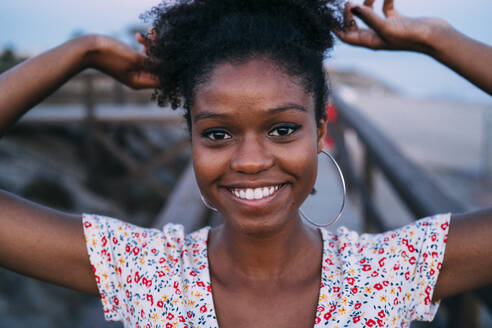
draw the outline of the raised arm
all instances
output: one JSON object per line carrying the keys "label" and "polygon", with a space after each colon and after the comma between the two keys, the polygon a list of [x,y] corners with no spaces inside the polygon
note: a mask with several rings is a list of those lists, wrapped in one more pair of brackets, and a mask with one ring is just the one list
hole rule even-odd
{"label": "raised arm", "polygon": [[[134,89],[154,87],[158,85],[158,79],[144,70],[145,55],[137,52],[126,45],[114,39],[103,36],[91,35],[73,39],[55,48],[25,62],[0,75],[0,137],[4,134],[6,129],[17,121],[24,113],[47,97],[72,77],[86,68],[95,68],[111,76]],[[140,35],[136,38],[145,45],[146,40]]]}
{"label": "raised arm", "polygon": [[[430,55],[438,61],[447,66],[492,96],[492,47],[474,40],[460,33],[445,21],[435,18],[410,18],[399,14],[394,7],[394,0],[384,0],[383,7],[384,19],[372,11],[375,0],[365,0],[364,5],[352,5],[348,3],[345,16],[346,30],[335,33],[341,40],[349,44],[373,49],[400,50],[416,51]],[[368,25],[370,29],[359,28],[355,22],[354,16],[358,17]]]}
{"label": "raised arm", "polygon": [[[0,266],[40,279],[97,295],[97,288],[90,264],[85,244],[81,217],[60,212],[30,202],[0,190]],[[0,75],[0,136],[29,109],[49,95],[74,75],[86,68],[92,67],[100,70],[134,88],[154,87],[158,83],[152,74],[143,71],[145,56],[114,39],[101,36],[86,36],[75,39],[23,63]],[[139,42],[146,42],[139,35]]]}
{"label": "raised arm", "polygon": [[492,208],[482,210],[458,215],[453,215],[451,219],[442,269],[439,275],[437,283],[433,297],[435,300],[483,287],[492,285]]}

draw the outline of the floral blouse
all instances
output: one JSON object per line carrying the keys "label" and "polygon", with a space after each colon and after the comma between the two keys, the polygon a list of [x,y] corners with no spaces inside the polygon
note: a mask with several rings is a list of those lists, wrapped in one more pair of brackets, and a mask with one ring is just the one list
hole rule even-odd
{"label": "floral blouse", "polygon": [[[167,224],[162,230],[141,228],[113,218],[83,214],[83,224],[88,252],[101,297],[106,321],[123,321],[125,327],[148,328],[197,327],[218,327],[212,295],[207,255],[207,240],[210,226],[186,235],[181,225]],[[450,214],[442,214],[422,219],[399,229],[379,234],[359,234],[344,227],[339,228],[336,233],[321,228],[323,243],[322,280],[314,327],[408,327],[413,320],[432,320],[440,302],[432,302],[432,296],[443,259],[449,226]]]}

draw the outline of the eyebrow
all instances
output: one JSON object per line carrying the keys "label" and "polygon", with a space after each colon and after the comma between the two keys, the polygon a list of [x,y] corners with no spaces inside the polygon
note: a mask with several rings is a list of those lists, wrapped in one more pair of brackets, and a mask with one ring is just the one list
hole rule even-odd
{"label": "eyebrow", "polygon": [[[203,110],[198,114],[194,117],[193,122],[195,123],[201,120],[208,119],[222,119],[231,117],[232,115],[225,113],[215,113],[207,110]],[[291,110],[296,110],[304,112],[308,112],[307,109],[300,105],[291,103],[277,107],[268,109],[266,113],[273,114],[284,112]]]}

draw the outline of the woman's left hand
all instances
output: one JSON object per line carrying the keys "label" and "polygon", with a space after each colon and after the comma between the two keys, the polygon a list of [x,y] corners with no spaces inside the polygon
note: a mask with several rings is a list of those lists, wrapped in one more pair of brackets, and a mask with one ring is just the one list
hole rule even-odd
{"label": "woman's left hand", "polygon": [[[357,5],[355,6],[348,2],[345,9],[345,16],[344,20],[346,25],[344,31],[337,31],[336,34],[341,40],[349,44],[374,49],[401,50],[405,50],[429,53],[431,48],[428,44],[429,36],[432,30],[436,28],[447,26],[447,23],[437,18],[412,18],[400,15],[394,7],[394,0],[384,0],[382,11],[385,17],[378,16],[373,10],[373,5],[376,0],[365,0],[363,5]],[[368,25],[369,29],[359,28],[354,19],[355,15]]]}

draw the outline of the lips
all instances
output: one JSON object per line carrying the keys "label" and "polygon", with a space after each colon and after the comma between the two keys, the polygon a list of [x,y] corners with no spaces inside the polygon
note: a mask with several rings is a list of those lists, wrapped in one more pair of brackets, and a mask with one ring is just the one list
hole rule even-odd
{"label": "lips", "polygon": [[275,194],[284,184],[274,184],[259,187],[255,187],[241,188],[240,187],[228,188],[229,191],[236,197],[242,200],[259,200],[267,198]]}

